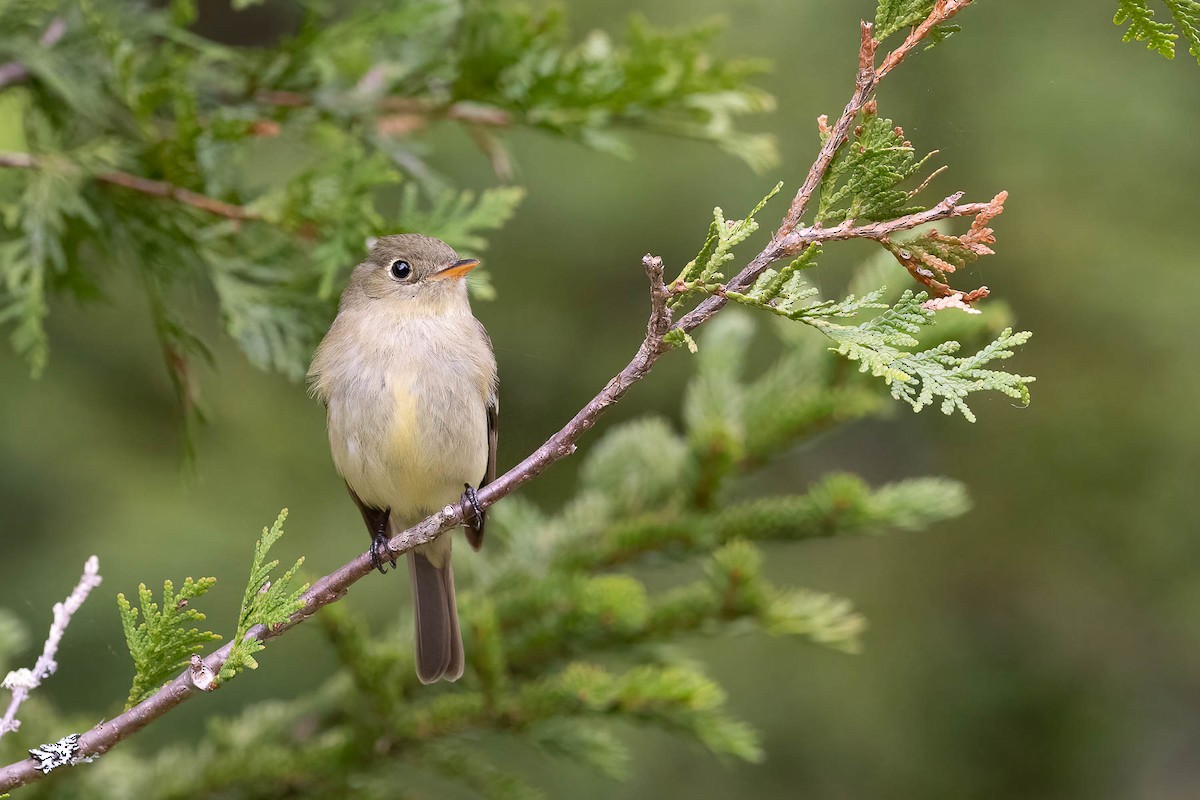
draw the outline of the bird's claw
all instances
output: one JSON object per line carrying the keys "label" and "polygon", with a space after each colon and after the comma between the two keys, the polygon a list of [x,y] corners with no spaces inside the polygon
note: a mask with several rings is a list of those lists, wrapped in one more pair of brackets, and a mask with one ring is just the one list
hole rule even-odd
{"label": "bird's claw", "polygon": [[392,567],[397,567],[396,556],[392,554],[389,548],[389,539],[385,532],[380,532],[373,535],[370,550],[370,559],[372,566],[382,574],[387,574],[387,569],[384,562],[390,561]]}
{"label": "bird's claw", "polygon": [[[461,502],[463,513],[463,520],[464,524],[477,531],[481,529],[483,517],[483,511],[479,503],[477,490],[468,484],[464,484],[465,488]],[[468,516],[467,511],[468,507],[472,513]]]}

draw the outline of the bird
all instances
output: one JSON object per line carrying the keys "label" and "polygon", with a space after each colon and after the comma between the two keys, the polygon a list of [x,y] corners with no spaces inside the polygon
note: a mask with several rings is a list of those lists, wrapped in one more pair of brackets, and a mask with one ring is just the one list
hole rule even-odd
{"label": "bird", "polygon": [[[352,270],[336,316],[316,350],[308,372],[310,392],[326,406],[329,444],[334,465],[359,509],[371,537],[371,564],[386,573],[385,561],[397,562],[386,546],[390,538],[449,504],[462,502],[468,543],[477,551],[482,545],[486,520],[476,492],[495,478],[499,405],[497,369],[490,337],[471,309],[465,277],[480,261],[461,257],[445,242],[420,234],[394,234],[369,241],[366,258]],[[416,672],[421,683],[458,680],[465,668],[451,563],[452,537],[448,532],[407,552],[414,607]]]}

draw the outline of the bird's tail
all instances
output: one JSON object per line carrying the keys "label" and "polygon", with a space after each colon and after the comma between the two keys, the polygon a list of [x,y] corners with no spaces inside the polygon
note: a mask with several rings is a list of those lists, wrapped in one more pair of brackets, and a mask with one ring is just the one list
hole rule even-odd
{"label": "bird's tail", "polygon": [[[408,551],[407,555],[412,586],[415,620],[416,671],[421,682],[427,684],[442,680],[455,681],[462,676],[464,669],[464,654],[459,625],[449,547],[442,545],[444,552],[422,552],[425,548]],[[434,548],[441,544],[439,540],[432,543]]]}

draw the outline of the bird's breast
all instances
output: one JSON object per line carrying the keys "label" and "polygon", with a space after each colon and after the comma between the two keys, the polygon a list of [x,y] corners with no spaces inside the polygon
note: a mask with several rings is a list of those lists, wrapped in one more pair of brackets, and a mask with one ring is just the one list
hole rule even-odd
{"label": "bird's breast", "polygon": [[[487,372],[490,350],[480,333],[465,341],[460,331],[446,331],[444,324],[427,330],[410,323],[411,330],[394,330],[362,346],[356,345],[340,362],[350,368],[329,383],[328,402],[329,437],[335,465],[359,498],[370,506],[390,508],[400,521],[414,521],[459,498],[465,484],[478,485],[487,466],[487,435],[486,404],[493,376]],[[478,347],[486,351],[487,358],[481,360]],[[478,324],[468,317],[473,332]]]}

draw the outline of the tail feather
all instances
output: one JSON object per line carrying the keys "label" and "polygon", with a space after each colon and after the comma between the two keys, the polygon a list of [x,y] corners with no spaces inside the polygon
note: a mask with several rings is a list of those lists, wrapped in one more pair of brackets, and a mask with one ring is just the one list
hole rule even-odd
{"label": "tail feather", "polygon": [[407,554],[413,593],[415,621],[416,670],[421,683],[428,684],[440,680],[454,681],[462,676],[464,669],[464,655],[456,606],[453,574],[448,555],[442,568],[435,566],[425,554],[410,550]]}

